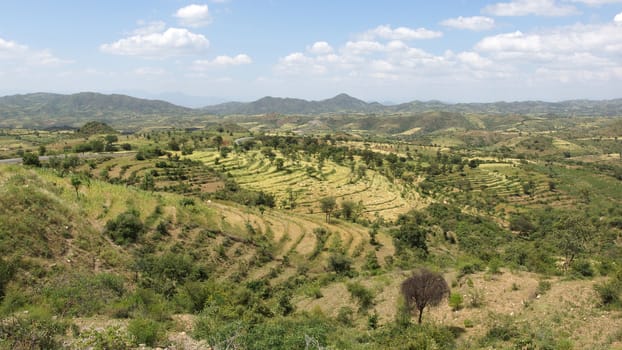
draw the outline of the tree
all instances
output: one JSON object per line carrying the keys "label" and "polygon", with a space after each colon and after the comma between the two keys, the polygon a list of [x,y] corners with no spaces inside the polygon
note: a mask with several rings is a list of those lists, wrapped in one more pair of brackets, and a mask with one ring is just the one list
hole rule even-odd
{"label": "tree", "polygon": [[212,143],[216,146],[218,151],[220,151],[220,149],[224,141],[224,139],[219,135],[216,136],[212,138]]}
{"label": "tree", "polygon": [[416,248],[420,249],[426,254],[428,253],[428,249],[426,241],[427,231],[421,223],[414,222],[410,219],[400,225],[398,230],[394,231],[393,238],[396,248],[401,251],[403,249],[407,248],[411,249]]}
{"label": "tree", "polygon": [[412,276],[405,280],[401,285],[401,292],[409,312],[418,311],[418,323],[421,324],[423,311],[428,306],[436,306],[440,304],[442,300],[448,297],[450,290],[447,283],[441,274],[430,271],[424,268],[415,271]]}
{"label": "tree", "polygon": [[336,206],[336,202],[335,197],[331,196],[327,196],[329,197],[325,197],[320,200],[320,205],[321,209],[326,215],[326,222],[330,224],[330,217]]}
{"label": "tree", "polygon": [[468,162],[468,166],[472,169],[474,169],[478,167],[479,165],[479,160],[477,159],[472,159]]}
{"label": "tree", "polygon": [[276,158],[275,161],[276,167],[278,172],[284,170],[284,159],[282,158]]}
{"label": "tree", "polygon": [[573,262],[577,255],[584,253],[587,249],[587,246],[595,230],[593,226],[578,214],[568,214],[557,221],[554,225],[557,245],[564,257],[564,269],[566,270]]}
{"label": "tree", "polygon": [[74,188],[76,193],[76,197],[79,198],[79,188],[82,184],[82,181],[79,176],[75,175],[74,174],[71,178],[71,184]]}

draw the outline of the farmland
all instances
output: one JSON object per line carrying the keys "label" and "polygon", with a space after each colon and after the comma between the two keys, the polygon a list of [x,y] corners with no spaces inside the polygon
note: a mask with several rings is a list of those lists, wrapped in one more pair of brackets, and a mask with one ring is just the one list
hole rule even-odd
{"label": "farmland", "polygon": [[[103,344],[104,334],[121,348],[145,343],[151,346],[219,346],[231,340],[251,349],[253,342],[278,342],[282,348],[313,341],[335,348],[394,348],[397,333],[415,347],[460,348],[491,348],[527,346],[538,348],[615,348],[620,346],[620,224],[622,210],[620,143],[608,128],[599,129],[589,120],[593,135],[585,138],[581,121],[572,118],[559,132],[537,131],[545,120],[534,121],[529,130],[432,131],[412,128],[394,135],[352,131],[293,133],[303,126],[290,119],[289,131],[246,129],[247,118],[239,126],[230,122],[194,129],[157,128],[123,136],[96,127],[92,133],[3,129],[0,154],[5,158],[23,157],[24,165],[1,165],[0,170],[3,285],[2,316],[14,321],[3,324],[4,334],[20,327],[32,335],[43,329],[51,336],[36,340],[79,348],[87,344]],[[419,266],[441,273],[451,288],[450,301],[424,311],[422,326],[400,311],[400,284]],[[31,156],[44,153],[50,157],[38,162]],[[19,343],[21,338],[6,336],[4,341]],[[288,328],[292,338],[276,336]]]}

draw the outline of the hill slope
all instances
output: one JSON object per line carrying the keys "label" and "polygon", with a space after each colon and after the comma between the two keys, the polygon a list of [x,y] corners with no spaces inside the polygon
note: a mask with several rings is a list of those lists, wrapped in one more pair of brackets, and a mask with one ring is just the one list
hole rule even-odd
{"label": "hill slope", "polygon": [[210,113],[224,115],[239,114],[248,115],[272,113],[289,114],[309,114],[330,113],[345,112],[364,113],[381,112],[387,108],[379,103],[368,103],[345,94],[340,94],[332,98],[319,101],[309,101],[301,99],[289,98],[265,97],[253,102],[245,103],[234,102],[205,107],[203,110]]}
{"label": "hill slope", "polygon": [[69,95],[38,93],[0,97],[0,126],[17,127],[36,127],[58,125],[78,126],[89,120],[99,120],[113,125],[122,126],[133,120],[144,120],[159,117],[187,116],[197,114],[194,110],[174,105],[165,101],[140,99],[124,95],[113,94],[109,95],[87,92]]}

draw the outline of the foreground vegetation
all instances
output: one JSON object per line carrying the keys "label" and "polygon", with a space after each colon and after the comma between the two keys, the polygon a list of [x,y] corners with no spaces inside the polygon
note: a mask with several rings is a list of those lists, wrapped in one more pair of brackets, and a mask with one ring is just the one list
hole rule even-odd
{"label": "foreground vegetation", "polygon": [[[102,125],[92,124],[75,133],[6,129],[0,137],[3,158],[20,157],[25,165],[0,165],[0,316],[0,348],[82,348],[125,349],[145,344],[151,347],[234,349],[456,349],[460,348],[603,349],[621,347],[622,227],[622,144],[609,128],[588,127],[574,119],[556,132],[540,132],[542,124],[517,122],[516,129],[471,132],[452,129],[423,134],[369,135],[353,132],[302,134],[252,131],[230,123],[194,130],[167,129],[120,135]],[[436,281],[433,295],[417,292],[422,280]]]}

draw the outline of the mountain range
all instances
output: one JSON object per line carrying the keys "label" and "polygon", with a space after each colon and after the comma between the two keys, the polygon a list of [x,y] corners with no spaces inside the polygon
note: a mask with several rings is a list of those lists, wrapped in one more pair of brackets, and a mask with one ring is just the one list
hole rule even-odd
{"label": "mountain range", "polygon": [[374,102],[368,102],[343,94],[325,100],[313,101],[291,98],[265,97],[253,102],[230,102],[199,108],[182,107],[162,100],[148,100],[117,94],[110,95],[90,92],[83,92],[69,95],[42,93],[15,95],[0,97],[0,127],[25,127],[38,128],[62,125],[71,126],[79,126],[90,120],[99,120],[119,128],[134,129],[141,124],[187,126],[197,122],[229,115],[263,115],[267,114],[296,115],[341,114],[391,114],[398,115],[436,111],[441,112],[503,115],[560,116],[622,116],[622,99],[596,101],[590,100],[574,100],[559,102],[525,101],[521,102],[469,103],[450,104],[438,101],[415,101],[389,106]]}

